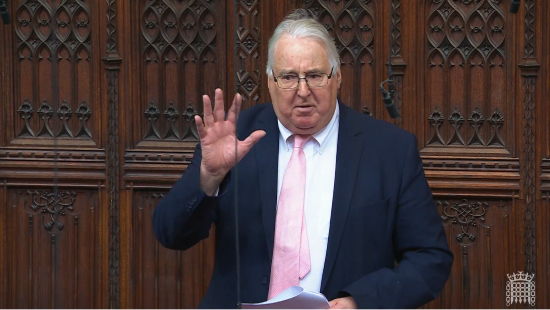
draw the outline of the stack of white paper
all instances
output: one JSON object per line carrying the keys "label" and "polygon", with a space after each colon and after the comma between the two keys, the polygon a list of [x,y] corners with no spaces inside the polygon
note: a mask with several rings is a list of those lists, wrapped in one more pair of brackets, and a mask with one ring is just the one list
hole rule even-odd
{"label": "stack of white paper", "polygon": [[270,300],[260,303],[242,303],[242,309],[328,309],[330,305],[324,294],[304,290],[303,288],[296,286],[292,286]]}

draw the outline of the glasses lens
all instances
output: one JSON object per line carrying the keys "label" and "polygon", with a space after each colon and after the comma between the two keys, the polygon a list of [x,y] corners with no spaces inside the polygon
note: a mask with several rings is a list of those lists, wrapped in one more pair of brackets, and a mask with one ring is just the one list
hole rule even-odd
{"label": "glasses lens", "polygon": [[299,79],[298,76],[290,75],[284,75],[277,78],[277,83],[280,88],[288,89],[291,88],[296,88],[298,84]]}
{"label": "glasses lens", "polygon": [[283,89],[293,89],[298,88],[299,82],[301,79],[304,79],[309,87],[323,87],[327,85],[329,78],[327,74],[323,73],[314,73],[306,75],[306,77],[302,78],[298,76],[294,75],[281,75],[276,78],[276,82],[279,87]]}
{"label": "glasses lens", "polygon": [[318,74],[310,74],[306,76],[306,80],[308,84],[308,86],[313,87],[319,87],[326,86],[328,82],[328,76],[325,74],[320,73]]}

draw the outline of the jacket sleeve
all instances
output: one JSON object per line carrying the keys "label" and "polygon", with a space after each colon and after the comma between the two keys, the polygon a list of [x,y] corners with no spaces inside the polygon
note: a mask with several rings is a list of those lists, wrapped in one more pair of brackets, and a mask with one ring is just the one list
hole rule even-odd
{"label": "jacket sleeve", "polygon": [[182,176],[173,186],[167,195],[161,199],[154,212],[153,217],[153,230],[158,241],[166,248],[180,250],[185,250],[191,247],[203,239],[207,238],[212,224],[216,219],[216,213],[220,198],[208,196],[200,189],[199,182],[199,177],[201,158],[201,152],[200,145],[197,145],[193,158]]}
{"label": "jacket sleeve", "polygon": [[381,269],[365,276],[340,291],[339,296],[352,296],[356,302],[359,308],[416,308],[436,298],[443,287],[449,276],[453,260],[453,255],[448,246],[447,240],[439,214],[435,206],[432,195],[423,171],[422,162],[416,147],[416,138],[412,138],[407,149],[399,191],[398,203],[396,215],[396,223],[392,238],[396,265],[393,269],[387,268]]}

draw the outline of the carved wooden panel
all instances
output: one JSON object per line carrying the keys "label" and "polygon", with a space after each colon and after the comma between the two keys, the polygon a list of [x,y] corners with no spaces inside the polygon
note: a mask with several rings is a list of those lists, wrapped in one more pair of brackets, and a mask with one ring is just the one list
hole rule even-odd
{"label": "carved wooden panel", "polygon": [[392,71],[394,75],[394,84],[395,90],[394,99],[394,103],[401,116],[392,120],[397,126],[402,127],[403,125],[403,113],[404,111],[402,107],[403,103],[403,81],[405,73],[404,72],[407,65],[403,58],[402,46],[403,44],[402,40],[403,36],[403,25],[402,14],[403,8],[401,0],[391,1],[391,20],[389,21],[391,24],[391,41],[389,42],[391,46],[390,51],[392,67]]}
{"label": "carved wooden panel", "polygon": [[152,215],[155,207],[165,194],[163,193],[148,191],[137,191],[133,193],[132,214],[132,251],[130,255],[132,263],[132,277],[131,308],[196,308],[204,295],[208,286],[213,268],[214,238],[211,237],[186,251],[176,251],[166,249],[156,241],[152,228]]}
{"label": "carved wooden panel", "polygon": [[100,198],[97,190],[75,190],[62,188],[56,193],[50,189],[10,188],[7,193],[6,205],[2,210],[8,220],[6,227],[2,227],[2,232],[6,237],[6,293],[3,297],[7,308],[23,307],[28,308],[89,308],[102,307],[103,278],[101,274],[101,251],[100,242],[102,231]]}
{"label": "carved wooden panel", "polygon": [[376,72],[375,33],[380,24],[375,20],[377,2],[368,0],[342,1],[329,1],[312,0],[308,1],[297,1],[301,7],[305,8],[322,23],[334,38],[340,56],[342,75],[342,82],[339,97],[344,103],[358,111],[366,109],[376,115],[383,112],[376,111],[376,101],[379,90],[378,84],[384,80]]}
{"label": "carved wooden panel", "polygon": [[514,54],[505,40],[507,28],[505,13],[508,8],[504,1],[482,0],[478,1],[460,0],[428,0],[425,5],[426,15],[426,59],[423,80],[425,91],[425,113],[426,121],[422,122],[426,128],[423,146],[431,148],[464,148],[463,152],[470,154],[484,153],[505,155],[515,154],[513,135],[514,125],[515,106],[510,104],[509,96],[513,93],[505,82],[515,73],[507,62],[507,55]]}
{"label": "carved wooden panel", "polygon": [[[139,31],[134,32],[139,36],[140,53],[136,65],[139,70],[139,84],[143,86],[139,91],[138,102],[134,116],[136,121],[135,142],[155,142],[164,141],[173,142],[184,141],[197,142],[198,136],[194,122],[194,116],[202,112],[202,94],[208,94],[213,97],[215,87],[223,87],[222,83],[225,82],[223,56],[226,52],[222,32],[226,23],[222,11],[214,9],[222,7],[222,1],[202,0],[178,1],[157,0],[136,3],[135,14],[139,14]],[[140,143],[144,146],[157,144]]]}
{"label": "carved wooden panel", "polygon": [[[521,166],[517,139],[518,133],[517,106],[514,97],[517,91],[509,82],[515,77],[514,60],[508,55],[514,55],[515,47],[508,42],[513,32],[508,26],[515,16],[508,14],[509,2],[500,0],[425,0],[420,7],[424,21],[424,31],[418,33],[417,37],[426,43],[419,55],[422,64],[414,68],[419,81],[418,98],[422,98],[416,133],[424,162],[424,168],[433,192],[437,195],[486,196],[509,198],[521,196]],[[404,103],[416,104],[413,98],[407,97]],[[405,81],[409,86],[415,84]]]}
{"label": "carved wooden panel", "polygon": [[[541,237],[539,243],[537,246],[539,259],[537,262],[537,276],[538,278],[536,282],[539,289],[537,289],[537,299],[536,303],[537,307],[548,307],[550,304],[550,296],[547,294],[540,294],[541,291],[548,290],[550,283],[550,265],[547,260],[550,256],[550,238],[545,237]],[[550,225],[547,225],[550,218],[550,190],[545,190],[542,195],[542,199],[538,201],[539,209],[540,210],[537,216],[537,227],[539,236],[550,236]]]}
{"label": "carved wooden panel", "polygon": [[[250,107],[262,103],[260,95],[261,85],[261,77],[264,73],[265,64],[261,63],[262,58],[260,56],[261,45],[260,38],[260,1],[254,0],[255,1],[237,1],[236,6],[237,14],[235,20],[237,24],[235,30],[237,38],[237,60],[235,65],[236,71],[236,86],[237,90],[243,97],[243,108]],[[267,40],[263,40],[264,44],[267,44]]]}
{"label": "carved wooden panel", "polygon": [[458,199],[439,197],[436,202],[447,236],[449,244],[455,256],[451,275],[438,299],[428,304],[425,308],[506,308],[506,274],[516,272],[517,268],[521,268],[517,261],[516,254],[510,251],[521,236],[515,226],[515,218],[522,215],[516,200],[507,201],[482,198],[470,198]]}
{"label": "carved wooden panel", "polygon": [[[120,275],[121,257],[120,248],[121,242],[120,233],[121,221],[120,212],[121,208],[120,203],[120,188],[119,184],[120,180],[119,174],[120,164],[119,155],[120,147],[125,145],[125,139],[119,138],[119,128],[125,129],[125,126],[120,126],[119,115],[119,84],[120,65],[122,60],[118,53],[119,48],[117,30],[117,2],[114,0],[106,0],[106,27],[107,33],[105,55],[102,59],[105,65],[107,90],[106,95],[108,104],[107,109],[107,135],[106,152],[107,157],[106,164],[108,168],[107,170],[108,200],[109,201],[108,210],[109,219],[108,224],[109,237],[108,246],[108,299],[110,308],[120,308],[121,291],[120,288]],[[121,139],[123,143],[118,143]]]}
{"label": "carved wooden panel", "polygon": [[522,145],[523,156],[522,161],[523,178],[524,200],[524,224],[525,228],[524,239],[524,252],[525,268],[526,272],[535,273],[537,264],[536,263],[536,207],[535,203],[536,197],[536,178],[537,164],[536,155],[537,130],[535,121],[536,119],[536,111],[535,104],[537,100],[537,83],[540,65],[537,60],[536,49],[537,39],[535,35],[535,2],[532,0],[526,0],[524,6],[525,15],[524,22],[524,31],[525,35],[524,40],[523,58],[519,66],[521,72],[523,88],[522,97],[523,97],[522,112],[522,126],[523,130]]}
{"label": "carved wooden panel", "polygon": [[[5,182],[1,182],[3,183],[0,187],[0,233],[1,231],[0,240],[0,296],[8,296],[8,289],[6,281],[9,270],[9,266],[7,263],[7,239],[6,234],[7,220],[6,213],[5,209],[8,204],[7,201],[7,188]],[[0,307],[4,308],[4,309],[8,308],[7,298],[2,298],[0,301]]]}
{"label": "carved wooden panel", "polygon": [[[404,117],[390,121],[417,135],[426,173],[456,259],[451,276],[440,297],[427,308],[504,307],[506,274],[521,271],[536,272],[537,308],[549,307],[550,298],[544,294],[549,285],[550,153],[549,97],[550,65],[550,2],[524,0],[518,15],[508,13],[510,0],[425,0],[421,1],[325,0],[265,1],[177,0],[124,1],[120,0],[8,0],[13,24],[0,26],[1,85],[0,116],[0,180],[0,308],[27,307],[110,307],[195,308],[205,292],[212,268],[214,245],[212,238],[185,252],[166,250],[155,241],[151,228],[151,215],[159,199],[188,166],[197,140],[192,116],[202,113],[202,95],[220,86],[229,100],[237,90],[245,98],[245,108],[270,100],[264,72],[268,39],[278,22],[295,7],[307,8],[325,25],[336,40],[342,59],[343,84],[338,97],[358,111],[388,120],[377,85],[386,78],[386,62],[390,56],[395,77],[395,103]],[[61,183],[59,201],[68,205],[47,203],[54,182]]]}
{"label": "carved wooden panel", "polygon": [[[99,140],[100,108],[99,96],[93,92],[97,85],[95,79],[98,73],[93,59],[100,59],[93,47],[97,34],[92,31],[92,6],[90,1],[80,0],[60,1],[56,2],[40,0],[26,0],[20,2],[14,9],[13,25],[15,33],[14,57],[14,90],[13,101],[8,104],[14,123],[7,128],[11,144],[21,145],[46,144],[53,145],[52,138],[58,138],[59,146],[68,145],[96,146]],[[41,138],[39,143],[35,138]]]}

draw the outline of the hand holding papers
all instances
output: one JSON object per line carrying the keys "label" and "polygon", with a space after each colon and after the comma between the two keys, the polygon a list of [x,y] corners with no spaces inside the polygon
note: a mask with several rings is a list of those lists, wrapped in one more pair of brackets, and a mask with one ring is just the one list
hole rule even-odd
{"label": "hand holding papers", "polygon": [[270,300],[260,303],[242,303],[242,309],[315,309],[328,309],[330,305],[324,294],[304,290],[303,288],[296,286],[292,286]]}

